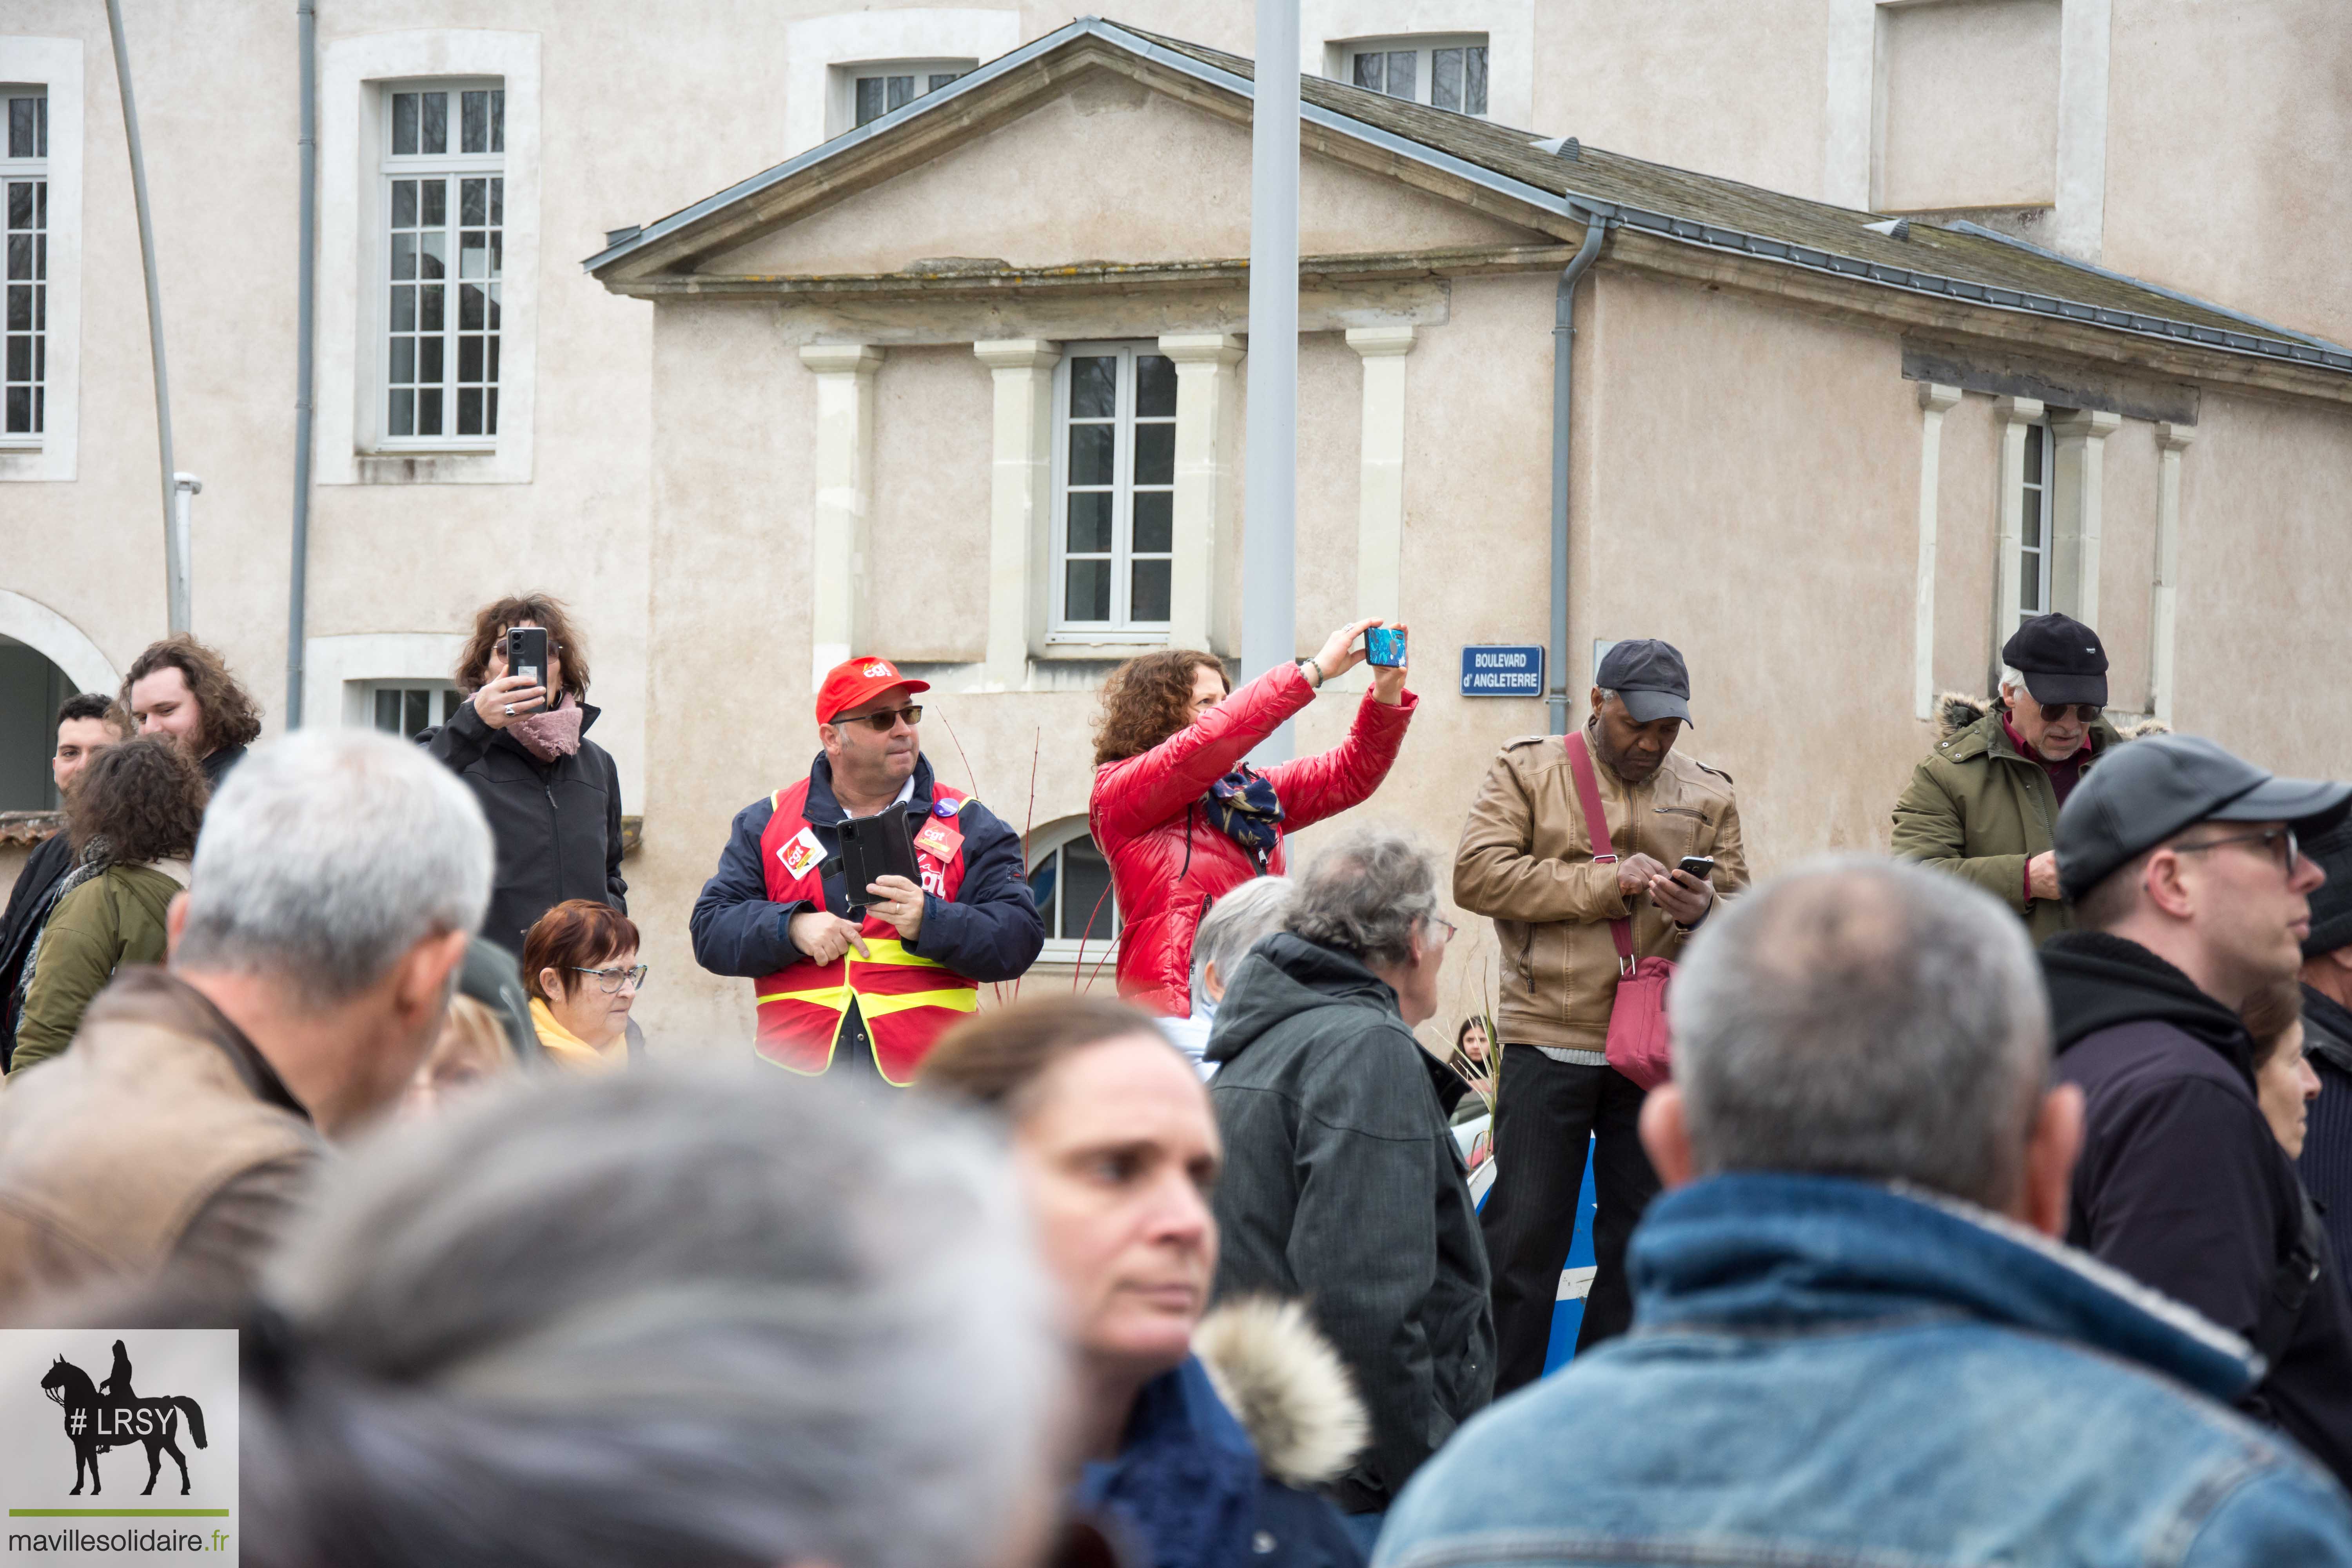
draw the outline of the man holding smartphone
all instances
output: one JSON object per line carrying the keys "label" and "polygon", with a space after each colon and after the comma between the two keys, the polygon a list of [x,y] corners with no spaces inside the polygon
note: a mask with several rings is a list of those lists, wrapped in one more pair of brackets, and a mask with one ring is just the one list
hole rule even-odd
{"label": "man holding smartphone", "polygon": [[[977,800],[937,782],[919,742],[923,681],[905,678],[889,659],[851,658],[827,673],[815,703],[822,749],[806,776],[738,813],[730,841],[689,917],[696,959],[709,972],[754,979],[760,1057],[794,1072],[864,1071],[903,1088],[941,1032],[976,1009],[979,984],[1017,979],[1038,956],[1045,933],[1028,886],[1019,837]],[[918,877],[887,875],[854,888],[844,875],[841,823],[887,815],[883,832],[904,832]]]}
{"label": "man holding smartphone", "polygon": [[1626,1241],[1659,1184],[1637,1137],[1643,1089],[1610,1066],[1605,1051],[1621,963],[1611,923],[1627,921],[1634,958],[1675,958],[1721,894],[1744,889],[1748,879],[1730,775],[1674,752],[1690,715],[1688,675],[1681,654],[1666,642],[1646,639],[1614,643],[1600,665],[1583,733],[1613,859],[1596,856],[1566,737],[1537,734],[1505,743],[1473,805],[1454,865],[1454,901],[1493,919],[1503,958],[1498,1026],[1503,1038],[1494,1146],[1497,1178],[1480,1215],[1492,1271],[1498,1357],[1496,1397],[1541,1376],[1560,1281],[1573,1234],[1589,1143],[1596,1180],[1596,1274],[1585,1300],[1579,1351],[1624,1331],[1633,1310],[1623,1269]]}

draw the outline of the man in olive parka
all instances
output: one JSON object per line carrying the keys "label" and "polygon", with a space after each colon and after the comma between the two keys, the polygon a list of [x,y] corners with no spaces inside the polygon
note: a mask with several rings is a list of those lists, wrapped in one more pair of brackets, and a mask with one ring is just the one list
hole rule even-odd
{"label": "man in olive parka", "polygon": [[1935,751],[1920,762],[1893,813],[1892,853],[1967,878],[2002,900],[2023,917],[2036,943],[2072,926],[2072,915],[2060,897],[2053,834],[2060,807],[2087,768],[2126,739],[2105,718],[2108,660],[2095,632],[2066,615],[2054,613],[2025,619],[2002,647],[2003,675],[1997,700],[1981,708],[1965,698],[1947,697],[1939,700],[1939,721],[1945,732]]}

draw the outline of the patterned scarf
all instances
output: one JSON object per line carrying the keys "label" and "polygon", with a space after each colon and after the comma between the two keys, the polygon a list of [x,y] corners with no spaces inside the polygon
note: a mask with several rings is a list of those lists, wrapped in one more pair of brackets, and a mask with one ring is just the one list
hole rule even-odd
{"label": "patterned scarf", "polygon": [[1244,763],[1213,784],[1202,803],[1210,825],[1234,840],[1250,857],[1261,875],[1266,871],[1272,854],[1279,844],[1283,808],[1270,780]]}

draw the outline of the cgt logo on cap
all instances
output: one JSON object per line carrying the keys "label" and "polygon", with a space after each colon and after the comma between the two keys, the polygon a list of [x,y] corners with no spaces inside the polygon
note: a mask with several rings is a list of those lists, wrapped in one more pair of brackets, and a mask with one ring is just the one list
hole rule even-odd
{"label": "cgt logo on cap", "polygon": [[897,674],[895,668],[886,661],[875,660],[864,665],[860,671],[861,676],[870,679],[891,677]]}

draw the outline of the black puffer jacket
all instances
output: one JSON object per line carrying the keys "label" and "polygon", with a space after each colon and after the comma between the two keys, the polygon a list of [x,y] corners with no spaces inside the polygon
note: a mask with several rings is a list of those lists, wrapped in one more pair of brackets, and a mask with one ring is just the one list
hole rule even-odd
{"label": "black puffer jacket", "polygon": [[1213,1204],[1222,1237],[1215,1295],[1305,1299],[1315,1324],[1349,1366],[1372,1423],[1372,1444],[1326,1493],[1349,1513],[1385,1510],[1416,1468],[1492,1396],[1496,1350],[1486,1256],[1463,1158],[1447,1123],[1450,1104],[1433,1085],[1433,1062],[1403,1022],[1395,993],[1352,956],[1280,932],[1255,946],[1220,1005],[1205,1058],[1221,1065],[1209,1086],[1227,1158]]}
{"label": "black puffer jacket", "polygon": [[622,875],[622,801],[615,767],[609,754],[585,736],[601,710],[584,704],[579,752],[543,764],[506,731],[493,731],[467,702],[460,705],[448,723],[421,731],[416,740],[471,786],[488,819],[495,841],[497,864],[491,900],[479,934],[520,959],[526,932],[553,905],[572,899],[601,900],[625,913],[626,883]]}
{"label": "black puffer jacket", "polygon": [[2316,1215],[2256,1100],[2251,1041],[2238,1016],[2145,946],[2105,933],[2075,931],[2052,938],[2041,950],[2053,1010],[2058,1078],[2081,1087],[2085,1100],[2084,1142],[2074,1174],[2069,1242],[2252,1342],[2272,1364],[2242,1407],[2295,1439],[2340,1479],[2352,1484],[2352,1306]]}

